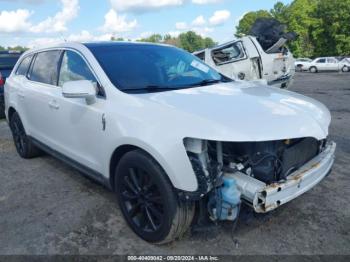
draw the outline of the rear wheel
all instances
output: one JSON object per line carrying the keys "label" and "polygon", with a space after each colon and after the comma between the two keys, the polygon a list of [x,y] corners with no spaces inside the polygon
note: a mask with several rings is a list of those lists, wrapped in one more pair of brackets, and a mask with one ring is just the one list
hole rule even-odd
{"label": "rear wheel", "polygon": [[300,65],[300,64],[296,66],[297,71],[302,72],[303,70],[302,69],[303,65]]}
{"label": "rear wheel", "polygon": [[37,147],[33,145],[32,141],[28,137],[26,133],[20,118],[17,112],[14,112],[10,120],[10,127],[12,134],[15,146],[18,153],[22,158],[32,158],[38,156],[41,152]]}
{"label": "rear wheel", "polygon": [[312,67],[309,69],[311,73],[317,73],[318,71],[316,67]]}
{"label": "rear wheel", "polygon": [[191,224],[194,214],[194,204],[191,202],[183,202],[179,200],[174,192],[173,188],[165,173],[158,163],[150,156],[146,153],[140,150],[136,150],[127,153],[122,157],[116,170],[115,186],[119,204],[122,212],[127,222],[131,228],[138,236],[147,241],[153,243],[161,244],[169,242],[183,235]]}
{"label": "rear wheel", "polygon": [[342,69],[342,72],[349,72],[350,70],[348,66],[344,66]]}

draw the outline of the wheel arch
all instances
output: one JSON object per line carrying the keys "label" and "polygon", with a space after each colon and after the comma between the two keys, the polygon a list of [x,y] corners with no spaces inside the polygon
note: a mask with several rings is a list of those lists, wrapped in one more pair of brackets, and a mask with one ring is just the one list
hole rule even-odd
{"label": "wheel arch", "polygon": [[115,171],[120,161],[125,154],[132,151],[136,150],[140,150],[148,155],[154,159],[163,170],[166,175],[167,178],[172,186],[174,187],[173,181],[172,180],[164,167],[156,157],[148,151],[143,148],[142,147],[130,144],[124,144],[119,146],[114,150],[112,155],[110,159],[109,170],[109,182],[112,189],[113,190],[115,190]]}
{"label": "wheel arch", "polygon": [[8,110],[8,120],[9,122],[11,118],[14,113],[17,112],[14,107],[10,106]]}

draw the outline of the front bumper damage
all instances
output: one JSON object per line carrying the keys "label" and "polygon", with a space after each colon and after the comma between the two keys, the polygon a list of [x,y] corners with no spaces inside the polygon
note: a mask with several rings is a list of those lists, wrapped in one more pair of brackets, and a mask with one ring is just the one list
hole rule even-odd
{"label": "front bumper damage", "polygon": [[268,185],[254,178],[240,172],[236,172],[231,174],[225,174],[225,175],[234,177],[241,192],[242,199],[250,205],[251,205],[256,212],[261,213],[269,212],[301,195],[309,190],[321,181],[330,171],[334,162],[334,156],[336,147],[336,143],[330,142],[324,150],[324,151],[298,169],[287,177],[286,181],[270,184]]}

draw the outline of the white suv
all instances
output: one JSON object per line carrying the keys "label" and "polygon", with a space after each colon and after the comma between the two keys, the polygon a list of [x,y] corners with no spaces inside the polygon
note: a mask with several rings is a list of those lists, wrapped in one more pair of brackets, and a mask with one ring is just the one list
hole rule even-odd
{"label": "white suv", "polygon": [[268,212],[304,193],[318,183],[330,172],[334,159],[335,144],[326,140],[331,117],[329,111],[319,102],[295,93],[243,81],[236,82],[226,78],[189,53],[174,47],[153,44],[108,42],[104,43],[69,43],[27,51],[20,59],[6,83],[5,96],[7,117],[18,153],[24,158],[30,158],[46,152],[58,157],[116,192],[121,210],[127,222],[137,235],[152,243],[165,243],[179,237],[189,226],[202,218],[233,221],[238,217],[241,201],[247,203],[257,212]]}

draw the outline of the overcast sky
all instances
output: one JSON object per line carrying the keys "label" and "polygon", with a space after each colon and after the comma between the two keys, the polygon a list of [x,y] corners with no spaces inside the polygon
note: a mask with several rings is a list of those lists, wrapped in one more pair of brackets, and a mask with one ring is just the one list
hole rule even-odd
{"label": "overcast sky", "polygon": [[[0,46],[9,46],[22,45],[30,47],[53,42],[66,40],[75,41],[86,41],[109,40],[111,36],[127,38],[133,40],[148,36],[153,33],[170,34],[175,36],[184,31],[193,30],[204,36],[208,36],[221,43],[232,39],[235,31],[235,26],[239,20],[246,12],[261,9],[271,9],[276,1],[272,0],[140,0],[0,0]],[[285,4],[291,0],[283,0]]]}

